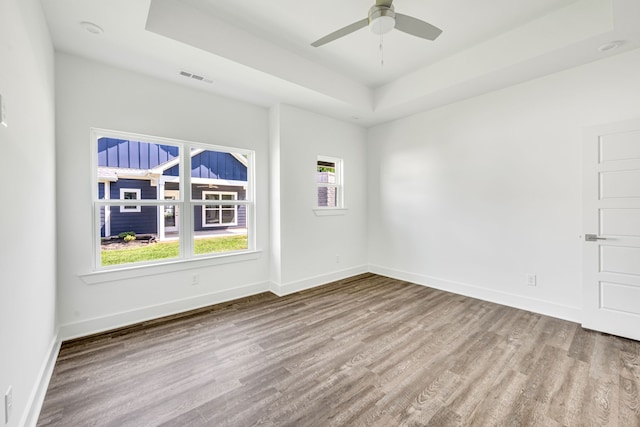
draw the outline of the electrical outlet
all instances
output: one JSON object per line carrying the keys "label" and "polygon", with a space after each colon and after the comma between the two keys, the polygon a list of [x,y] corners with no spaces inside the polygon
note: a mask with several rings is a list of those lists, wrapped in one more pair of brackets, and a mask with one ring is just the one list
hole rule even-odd
{"label": "electrical outlet", "polygon": [[8,424],[10,419],[13,405],[12,388],[10,385],[4,397],[5,407],[5,424]]}
{"label": "electrical outlet", "polygon": [[536,286],[537,283],[536,276],[535,274],[527,274],[527,285],[532,286]]}
{"label": "electrical outlet", "polygon": [[200,284],[199,283],[199,275],[198,273],[194,273],[192,276],[191,284],[194,285]]}

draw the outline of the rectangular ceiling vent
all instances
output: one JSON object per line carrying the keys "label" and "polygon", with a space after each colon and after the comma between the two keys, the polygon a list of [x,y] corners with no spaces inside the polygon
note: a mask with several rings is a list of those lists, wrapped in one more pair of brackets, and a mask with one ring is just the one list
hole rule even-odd
{"label": "rectangular ceiling vent", "polygon": [[186,71],[180,71],[180,75],[185,77],[190,78],[207,83],[211,83],[213,82],[212,80],[199,75],[194,74]]}

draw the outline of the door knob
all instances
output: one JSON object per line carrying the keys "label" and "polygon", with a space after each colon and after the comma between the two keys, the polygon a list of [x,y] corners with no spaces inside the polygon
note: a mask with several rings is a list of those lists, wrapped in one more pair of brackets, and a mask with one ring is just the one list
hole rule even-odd
{"label": "door knob", "polygon": [[596,234],[585,234],[585,241],[593,241],[602,240],[606,240],[606,238],[597,236]]}

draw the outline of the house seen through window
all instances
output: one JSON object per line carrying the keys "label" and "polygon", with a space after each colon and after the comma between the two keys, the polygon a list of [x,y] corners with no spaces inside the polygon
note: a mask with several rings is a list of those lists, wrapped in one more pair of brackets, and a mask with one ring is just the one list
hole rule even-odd
{"label": "house seen through window", "polygon": [[240,251],[253,250],[252,214],[253,210],[252,176],[253,152],[244,150],[111,132],[95,131],[96,157],[94,172],[97,189],[94,201],[96,256],[96,268],[100,268],[137,263],[159,263],[163,261],[196,258]]}
{"label": "house seen through window", "polygon": [[317,189],[317,206],[320,208],[339,208],[343,207],[342,160],[323,156],[319,156],[317,160],[317,171],[316,175]]}

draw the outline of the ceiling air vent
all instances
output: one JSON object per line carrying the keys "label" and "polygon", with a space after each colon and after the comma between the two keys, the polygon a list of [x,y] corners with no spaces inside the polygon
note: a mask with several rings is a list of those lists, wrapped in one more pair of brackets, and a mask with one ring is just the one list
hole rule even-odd
{"label": "ceiling air vent", "polygon": [[213,82],[212,80],[199,75],[184,71],[180,71],[180,75],[185,77],[190,78],[207,83],[211,83]]}

